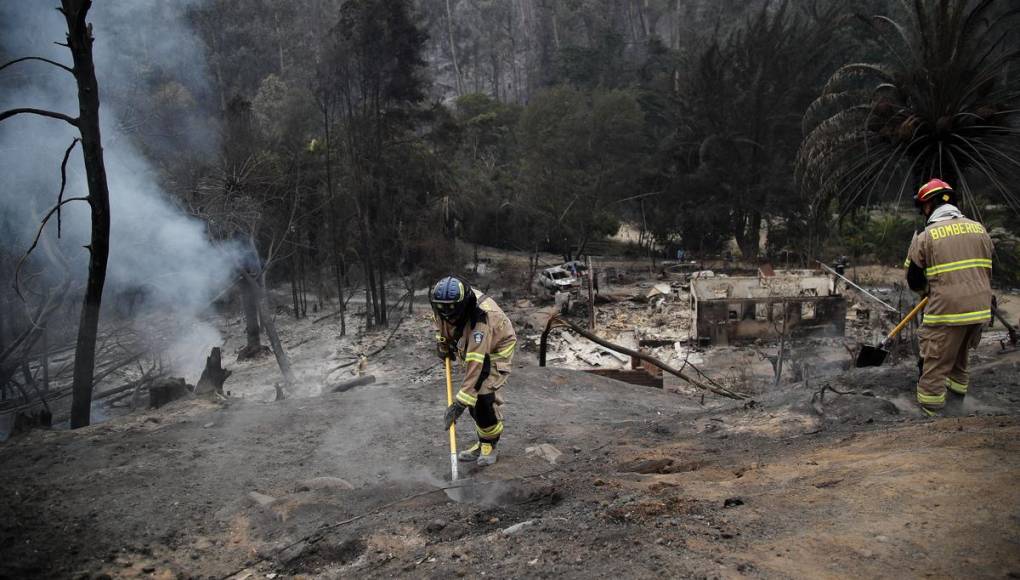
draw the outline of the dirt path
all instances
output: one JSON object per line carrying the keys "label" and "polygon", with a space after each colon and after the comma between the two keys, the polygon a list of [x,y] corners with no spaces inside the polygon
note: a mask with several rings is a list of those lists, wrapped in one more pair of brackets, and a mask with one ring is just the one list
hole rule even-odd
{"label": "dirt path", "polygon": [[[974,417],[921,420],[904,404],[913,376],[910,367],[849,373],[820,402],[800,385],[761,398],[753,404],[706,400],[710,407],[670,394],[571,371],[519,368],[506,392],[508,421],[500,463],[475,477],[494,484],[474,486],[468,501],[452,501],[439,487],[447,484],[446,440],[441,431],[442,389],[436,369],[419,380],[385,381],[340,394],[270,403],[185,401],[161,411],[126,417],[74,432],[36,432],[0,448],[0,577],[221,577],[235,571],[361,577],[480,575],[569,577],[613,576],[728,577],[1002,577],[1020,573],[1020,376],[1018,355],[988,355],[975,371]],[[548,443],[563,453],[556,465],[524,453],[525,447]],[[460,424],[461,441],[470,441],[469,421]],[[427,368],[429,360],[408,361],[408,367]],[[265,494],[262,506],[249,497],[250,491]]]}

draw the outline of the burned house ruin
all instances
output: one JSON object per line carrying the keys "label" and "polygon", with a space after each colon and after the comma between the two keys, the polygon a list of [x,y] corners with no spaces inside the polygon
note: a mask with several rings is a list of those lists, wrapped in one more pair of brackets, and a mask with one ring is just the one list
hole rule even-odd
{"label": "burned house ruin", "polygon": [[813,271],[780,271],[756,277],[717,277],[695,278],[691,280],[692,322],[691,327],[692,341],[717,345],[725,345],[765,338],[778,338],[782,332],[794,337],[844,336],[847,307],[846,299],[835,292],[833,280],[827,276]]}

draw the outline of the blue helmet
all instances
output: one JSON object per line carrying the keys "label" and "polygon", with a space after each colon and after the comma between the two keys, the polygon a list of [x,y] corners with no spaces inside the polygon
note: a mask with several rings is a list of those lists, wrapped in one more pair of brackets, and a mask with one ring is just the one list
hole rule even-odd
{"label": "blue helmet", "polygon": [[442,318],[450,322],[458,322],[474,303],[475,296],[469,284],[455,276],[447,276],[438,281],[433,288],[430,297],[430,303],[437,314]]}

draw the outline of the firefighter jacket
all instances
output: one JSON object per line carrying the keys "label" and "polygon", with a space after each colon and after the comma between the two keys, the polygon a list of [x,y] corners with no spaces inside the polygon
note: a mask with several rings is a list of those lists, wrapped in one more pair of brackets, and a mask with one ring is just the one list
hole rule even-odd
{"label": "firefighter jacket", "polygon": [[455,346],[451,350],[466,364],[466,371],[462,386],[456,396],[457,401],[469,407],[474,407],[478,396],[493,393],[504,384],[510,372],[510,365],[516,345],[516,335],[508,317],[492,299],[473,289],[477,297],[479,313],[476,323],[466,322],[463,328],[458,329],[448,322],[436,316],[437,340],[444,340]]}
{"label": "firefighter jacket", "polygon": [[908,253],[908,264],[922,269],[927,280],[929,301],[922,320],[924,325],[968,325],[988,322],[991,318],[991,280],[993,244],[984,227],[979,223],[964,217],[956,207],[948,204],[939,207],[932,213],[924,231],[915,236]]}

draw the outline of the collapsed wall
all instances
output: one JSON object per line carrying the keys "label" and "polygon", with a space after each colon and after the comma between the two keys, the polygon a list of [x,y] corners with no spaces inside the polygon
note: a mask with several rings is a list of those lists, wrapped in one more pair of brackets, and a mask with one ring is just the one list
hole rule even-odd
{"label": "collapsed wall", "polygon": [[778,271],[773,276],[696,278],[691,280],[692,321],[691,328],[691,339],[694,343],[725,345],[751,341],[764,338],[775,338],[783,334],[795,337],[827,337],[844,335],[847,309],[847,300],[836,292],[833,281],[828,277],[819,273],[796,271]]}

